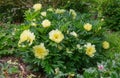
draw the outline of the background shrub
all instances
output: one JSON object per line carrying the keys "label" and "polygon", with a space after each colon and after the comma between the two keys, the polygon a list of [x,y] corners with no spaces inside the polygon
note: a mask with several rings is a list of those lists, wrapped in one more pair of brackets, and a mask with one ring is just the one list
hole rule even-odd
{"label": "background shrub", "polygon": [[88,13],[90,9],[93,11],[92,9],[94,5],[92,4],[96,2],[93,0],[90,1],[86,0],[68,0],[70,1],[66,0],[15,0],[17,1],[11,0],[3,0],[1,1],[0,2],[0,10],[1,8],[0,13],[0,19],[1,21],[7,23],[5,22],[15,23],[19,23],[23,22],[24,18],[24,14],[25,10],[33,6],[33,4],[38,3],[42,3],[44,7],[50,6],[56,8],[62,8],[66,9],[70,10],[68,9],[73,9],[82,13]]}
{"label": "background shrub", "polygon": [[14,23],[19,23],[23,22],[24,12],[27,8],[31,7],[33,3],[33,1],[35,2],[35,0],[5,0],[1,0],[0,3],[0,10],[1,8],[0,13],[0,20],[5,23],[7,22]]}
{"label": "background shrub", "polygon": [[102,15],[102,16],[105,20],[104,19],[105,23],[104,25],[107,29],[108,28],[112,30],[114,31],[118,30],[116,31],[120,30],[120,0],[103,0],[102,2],[101,0],[99,7],[99,11]]}

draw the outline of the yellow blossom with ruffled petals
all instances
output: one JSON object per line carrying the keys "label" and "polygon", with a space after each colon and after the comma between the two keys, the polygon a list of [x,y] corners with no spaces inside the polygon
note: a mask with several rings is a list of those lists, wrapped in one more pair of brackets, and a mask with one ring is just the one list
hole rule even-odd
{"label": "yellow blossom with ruffled petals", "polygon": [[92,25],[88,23],[87,22],[84,26],[84,29],[88,31],[90,31],[92,29]]}
{"label": "yellow blossom with ruffled petals", "polygon": [[78,37],[77,33],[75,31],[71,31],[73,32],[70,32],[70,36],[71,35],[75,37]]}
{"label": "yellow blossom with ruffled petals", "polygon": [[75,11],[76,10],[70,9],[70,14],[72,14],[74,20],[76,18],[77,14]]}
{"label": "yellow blossom with ruffled petals", "polygon": [[35,37],[34,33],[33,33],[29,30],[25,30],[21,33],[20,37],[20,41],[19,39],[18,45],[19,45],[23,42],[27,41],[31,43],[28,44],[31,45],[33,41],[34,39],[35,41]]}
{"label": "yellow blossom with ruffled petals", "polygon": [[39,44],[41,45],[37,45],[33,47],[34,51],[34,54],[36,58],[43,59],[48,55],[49,51],[49,50],[45,48],[44,43]]}
{"label": "yellow blossom with ruffled petals", "polygon": [[55,30],[53,30],[49,32],[49,39],[57,43],[60,43],[64,38],[64,34],[63,36],[62,32],[57,29]]}
{"label": "yellow blossom with ruffled petals", "polygon": [[51,24],[51,22],[47,19],[46,19],[42,21],[42,26],[45,28],[49,27]]}
{"label": "yellow blossom with ruffled petals", "polygon": [[108,49],[110,47],[109,42],[105,41],[102,43],[104,49]]}
{"label": "yellow blossom with ruffled petals", "polygon": [[46,12],[41,12],[41,15],[45,17],[46,17],[47,12],[46,14]]}
{"label": "yellow blossom with ruffled petals", "polygon": [[66,10],[64,9],[57,9],[56,8],[55,13],[60,14],[64,13]]}
{"label": "yellow blossom with ruffled petals", "polygon": [[96,52],[95,45],[91,45],[91,43],[88,43],[85,45],[86,49],[86,54],[91,57],[93,57],[95,52]]}
{"label": "yellow blossom with ruffled petals", "polygon": [[33,9],[36,11],[40,10],[42,7],[43,6],[39,3],[33,5]]}

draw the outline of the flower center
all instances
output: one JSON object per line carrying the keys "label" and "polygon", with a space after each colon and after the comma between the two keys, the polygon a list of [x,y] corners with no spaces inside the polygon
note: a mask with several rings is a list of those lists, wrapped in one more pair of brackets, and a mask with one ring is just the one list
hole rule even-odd
{"label": "flower center", "polygon": [[56,33],[54,36],[55,39],[58,39],[59,37],[58,33],[57,35]]}
{"label": "flower center", "polygon": [[92,52],[92,48],[88,48],[88,52]]}
{"label": "flower center", "polygon": [[43,54],[44,53],[44,49],[42,48],[38,48],[37,51],[38,54]]}

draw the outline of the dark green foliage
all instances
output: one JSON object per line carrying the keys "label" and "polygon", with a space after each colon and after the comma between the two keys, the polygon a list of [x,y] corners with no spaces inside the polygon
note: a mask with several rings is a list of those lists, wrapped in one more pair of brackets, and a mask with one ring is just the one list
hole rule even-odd
{"label": "dark green foliage", "polygon": [[[55,8],[60,8],[69,9],[67,10],[72,9],[73,9],[82,13],[87,12],[88,12],[88,10],[89,2],[88,4],[86,0],[61,0],[58,2],[58,6],[57,4]],[[56,0],[56,1],[57,1],[58,0]]]}
{"label": "dark green foliage", "polygon": [[16,32],[16,28],[14,27],[18,27],[16,25],[8,24],[1,24],[0,27],[0,57],[5,55],[9,55],[14,53],[16,50],[17,52],[16,48],[17,44],[17,40],[15,39],[17,39]]}
{"label": "dark green foliage", "polygon": [[0,6],[0,10],[1,8],[0,13],[0,20],[5,23],[7,22],[12,23],[18,23],[23,22],[23,18],[24,10],[26,10],[12,5],[7,5],[5,6]]}
{"label": "dark green foliage", "polygon": [[38,3],[42,3],[43,5],[43,7],[52,6],[50,7],[58,8],[62,8],[66,9],[70,10],[68,9],[73,9],[82,13],[86,12],[88,13],[90,8],[91,8],[93,4],[91,3],[95,1],[94,0],[88,1],[90,0],[68,0],[70,1],[66,0],[49,0],[51,1],[47,0],[3,0],[1,1],[0,2],[0,21],[4,22],[7,23],[5,22],[15,23],[19,23],[23,22],[24,18],[24,14],[25,10],[32,7],[34,5],[32,4]]}
{"label": "dark green foliage", "polygon": [[4,22],[4,23],[8,22],[13,23],[19,23],[23,22],[24,11],[28,8],[32,6],[34,2],[38,1],[36,0],[1,0],[0,3],[0,21]]}
{"label": "dark green foliage", "polygon": [[105,19],[105,26],[104,24],[105,27],[110,29],[114,31],[119,31],[120,29],[120,0],[104,0],[101,5],[101,8],[100,9],[104,19]]}

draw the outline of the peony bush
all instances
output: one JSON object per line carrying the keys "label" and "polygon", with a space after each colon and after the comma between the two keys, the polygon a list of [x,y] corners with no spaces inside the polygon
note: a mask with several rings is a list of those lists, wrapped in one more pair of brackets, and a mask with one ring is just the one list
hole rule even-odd
{"label": "peony bush", "polygon": [[[68,10],[62,9],[58,9],[50,8],[46,9],[42,8],[42,4],[35,4],[32,8],[25,12],[25,20],[24,24],[20,27],[19,31],[20,37],[18,43],[19,48],[21,56],[23,57],[24,61],[28,63],[33,71],[38,71],[43,70],[48,76],[52,78],[55,76],[62,76],[59,74],[62,74],[69,77],[71,76],[75,76],[76,73],[81,73],[83,72],[83,68],[86,68],[94,66],[100,61],[104,58],[104,54],[105,54],[104,50],[106,50],[110,48],[109,42],[106,41],[103,35],[104,29],[100,26],[102,26],[102,21],[96,20],[83,19],[81,14],[79,14],[72,9]],[[63,74],[66,73],[68,74]]]}

